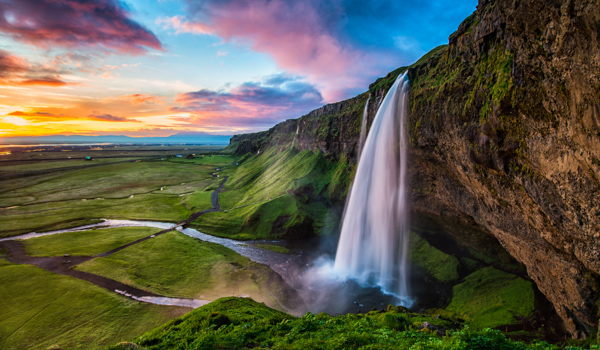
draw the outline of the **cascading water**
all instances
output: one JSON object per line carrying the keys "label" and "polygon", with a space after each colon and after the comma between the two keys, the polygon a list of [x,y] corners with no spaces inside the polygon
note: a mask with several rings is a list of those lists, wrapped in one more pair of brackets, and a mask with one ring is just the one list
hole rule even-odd
{"label": "cascading water", "polygon": [[367,133],[368,108],[369,106],[370,98],[368,98],[365,105],[361,127],[361,131],[359,141],[358,159],[360,160],[360,156],[363,148]]}
{"label": "cascading water", "polygon": [[405,306],[410,306],[407,259],[408,243],[408,223],[406,197],[406,177],[407,155],[404,125],[407,112],[408,80],[405,73],[397,79],[383,101],[375,117],[361,153],[355,179],[345,208],[340,239],[333,268],[340,277],[354,279],[363,284],[375,284],[380,286],[384,292],[396,295]]}

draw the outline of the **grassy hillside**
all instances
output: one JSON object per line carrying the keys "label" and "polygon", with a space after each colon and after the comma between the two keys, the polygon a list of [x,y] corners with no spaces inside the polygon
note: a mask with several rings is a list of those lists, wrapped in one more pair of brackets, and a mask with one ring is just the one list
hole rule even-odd
{"label": "grassy hillside", "polygon": [[223,211],[205,214],[193,222],[193,226],[211,234],[239,239],[249,239],[278,237],[299,238],[314,234],[330,233],[339,220],[339,212],[330,210],[335,203],[341,201],[347,193],[354,166],[344,159],[337,161],[327,158],[320,152],[300,151],[292,147],[281,150],[276,147],[271,147],[265,152],[255,155],[246,155],[238,158],[238,166],[221,169],[220,176],[230,176],[219,198],[219,202]]}

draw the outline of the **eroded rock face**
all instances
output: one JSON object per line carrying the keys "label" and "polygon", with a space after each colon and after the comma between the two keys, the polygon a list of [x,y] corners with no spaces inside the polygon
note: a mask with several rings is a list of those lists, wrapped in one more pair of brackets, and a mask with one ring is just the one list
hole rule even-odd
{"label": "eroded rock face", "polygon": [[[573,336],[581,338],[598,326],[598,301],[600,296],[600,100],[600,4],[597,0],[565,1],[537,0],[481,0],[475,13],[467,19],[449,39],[449,46],[409,70],[411,85],[409,126],[411,141],[412,206],[415,212],[474,224],[497,239],[514,258],[526,266],[528,275],[551,302]],[[357,97],[318,109],[299,119],[286,121],[265,132],[233,137],[238,153],[257,152],[272,145],[321,151],[336,159],[344,157],[355,162],[363,108],[369,96],[369,126],[382,99],[400,69]]]}
{"label": "eroded rock face", "polygon": [[499,1],[480,1],[477,12],[467,19],[451,37],[448,49],[409,73],[412,82],[410,124],[413,147],[414,207],[418,210],[473,219],[497,238],[513,257],[525,264],[529,275],[553,304],[570,332],[576,336],[583,336],[597,326],[598,276],[600,272],[600,125],[600,45],[600,4],[596,1]]}

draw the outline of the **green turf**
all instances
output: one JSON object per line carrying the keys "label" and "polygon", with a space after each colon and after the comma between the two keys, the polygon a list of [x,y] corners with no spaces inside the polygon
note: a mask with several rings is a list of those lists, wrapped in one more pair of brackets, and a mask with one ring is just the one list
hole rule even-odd
{"label": "green turf", "polygon": [[[249,299],[233,298],[222,298],[153,330],[127,343],[111,347],[112,350],[138,349],[156,350],[163,349],[255,349],[263,348],[278,349],[385,349],[444,350],[474,350],[478,349],[517,350],[529,350],[558,349],[558,347],[542,342],[526,344],[509,340],[499,331],[490,329],[475,331],[468,328],[460,329],[460,325],[451,321],[413,313],[391,306],[386,310],[374,311],[367,314],[331,316],[324,313],[316,315],[308,313],[298,318],[270,309]],[[434,329],[422,329],[423,322],[428,322]],[[437,335],[435,330],[439,330],[444,336]]]}
{"label": "green turf", "polygon": [[111,344],[137,336],[183,313],[186,309],[145,304],[130,300],[91,284],[71,277],[54,274],[32,266],[22,265],[0,265],[0,308],[2,316],[0,320],[0,348],[4,350],[47,349],[53,347],[57,349],[102,349]]}
{"label": "green turf", "polygon": [[196,298],[212,300],[224,295],[250,295],[270,305],[279,307],[277,302],[261,282],[262,278],[272,272],[269,268],[255,263],[224,247],[192,238],[178,232],[169,232],[125,249],[105,258],[98,258],[79,265],[77,269],[107,277],[139,288],[167,296]]}
{"label": "green turf", "polygon": [[151,235],[161,230],[160,229],[143,227],[122,227],[120,228],[114,228],[100,229],[77,232],[72,232],[34,238],[23,241],[28,255],[33,256],[57,256],[65,254],[88,256],[93,256],[114,249],[131,242]]}
{"label": "green turf", "polygon": [[426,271],[431,276],[440,282],[449,282],[457,280],[459,277],[458,270],[459,262],[456,257],[446,254],[433,247],[425,240],[415,233],[411,231],[409,249],[411,262]]}
{"label": "green turf", "polygon": [[452,300],[447,310],[463,316],[473,327],[478,328],[492,327],[516,323],[515,317],[530,317],[534,309],[534,295],[532,283],[514,275],[490,267],[486,267],[479,270],[466,277],[463,283],[454,286]]}

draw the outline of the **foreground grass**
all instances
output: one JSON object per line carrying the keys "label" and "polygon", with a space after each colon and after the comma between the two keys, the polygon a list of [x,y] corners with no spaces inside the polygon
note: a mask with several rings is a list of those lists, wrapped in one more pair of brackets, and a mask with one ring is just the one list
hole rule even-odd
{"label": "foreground grass", "polygon": [[143,227],[122,227],[118,228],[99,229],[77,232],[71,232],[48,236],[44,236],[30,239],[23,241],[28,255],[33,256],[57,256],[65,254],[87,256],[93,256],[108,251],[137,240],[151,235],[160,231],[160,229]]}
{"label": "foreground grass", "polygon": [[[293,349],[468,349],[524,350],[529,349],[558,349],[558,347],[542,342],[526,344],[509,340],[500,331],[487,329],[476,331],[465,328],[449,319],[430,317],[408,312],[402,308],[390,307],[385,311],[373,311],[366,314],[335,316],[324,314],[315,315],[308,313],[299,319],[272,309],[248,299],[232,298],[222,298],[135,339],[130,343],[124,343],[108,348],[114,350],[137,349],[189,349],[237,349],[260,348]],[[572,350],[579,349],[571,346]]]}
{"label": "foreground grass", "polygon": [[10,264],[0,257],[0,308],[2,316],[0,320],[0,348],[4,350],[21,349],[101,349],[116,342],[137,336],[173,318],[181,315],[189,309],[144,304],[127,299],[86,282],[71,277],[54,274],[32,266]]}
{"label": "foreground grass", "polygon": [[280,307],[277,301],[272,295],[278,295],[278,287],[265,282],[274,274],[268,267],[257,264],[225,247],[195,239],[178,232],[170,232],[127,248],[107,257],[94,259],[78,266],[77,269],[110,278],[135,287],[167,296],[186,297],[211,300],[228,295],[249,295],[274,307]]}

